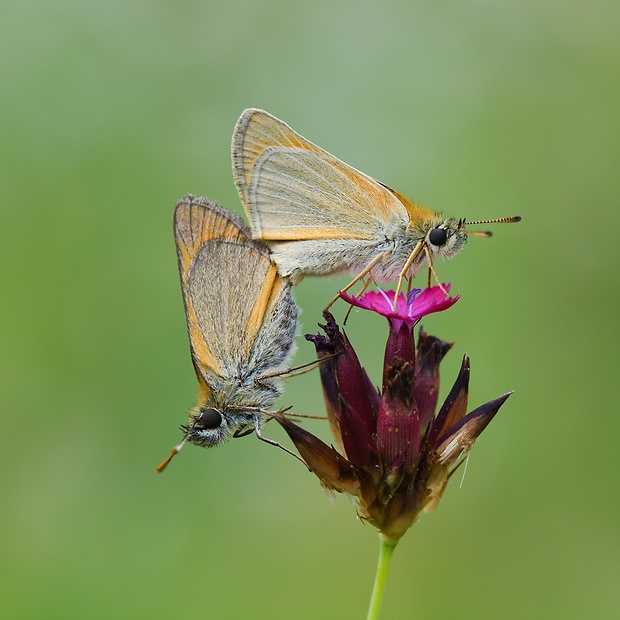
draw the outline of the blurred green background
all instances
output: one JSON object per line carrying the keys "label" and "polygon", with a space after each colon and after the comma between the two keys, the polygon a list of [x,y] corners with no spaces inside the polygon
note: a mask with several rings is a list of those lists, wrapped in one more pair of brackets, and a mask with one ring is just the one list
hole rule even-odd
{"label": "blurred green background", "polygon": [[[618,221],[620,10],[618,2],[246,2],[10,2],[0,9],[0,169],[2,296],[1,310],[2,508],[0,515],[0,616],[8,618],[204,618],[365,618],[378,549],[375,530],[358,522],[348,499],[327,500],[315,478],[287,455],[249,437],[208,452],[189,445],[161,477],[153,469],[169,453],[195,394],[171,226],[172,205],[187,192],[210,197],[241,213],[228,152],[234,123],[244,107],[263,107],[340,158],[428,206],[470,219],[522,214],[520,225],[496,226],[491,240],[473,238],[458,259],[437,266],[462,299],[450,312],[424,320],[424,329],[456,344],[444,363],[442,393],[449,389],[464,351],[472,356],[471,408],[514,388],[515,392],[473,450],[463,484],[453,480],[436,514],[424,515],[395,551],[381,618],[618,618],[620,558],[618,441],[620,421],[613,391],[618,371]],[[347,332],[377,383],[386,329],[381,318],[355,313]],[[305,333],[315,331],[321,308],[345,279],[305,280],[296,290]],[[290,381],[281,403],[317,415],[324,411],[316,371]],[[298,363],[313,359],[312,347],[299,338]],[[265,433],[286,443],[281,430],[270,424]],[[306,425],[328,439],[324,422]]]}

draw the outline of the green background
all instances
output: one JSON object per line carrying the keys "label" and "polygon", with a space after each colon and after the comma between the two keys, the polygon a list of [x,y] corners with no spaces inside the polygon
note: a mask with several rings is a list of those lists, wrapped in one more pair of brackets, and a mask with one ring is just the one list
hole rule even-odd
{"label": "green background", "polygon": [[[452,310],[423,321],[426,330],[457,344],[444,363],[442,393],[449,389],[464,351],[472,356],[471,408],[514,388],[515,392],[474,448],[462,488],[454,479],[435,515],[424,515],[396,549],[381,618],[618,618],[620,559],[617,375],[620,38],[618,2],[316,2],[8,2],[0,9],[1,395],[0,616],[8,618],[203,618],[365,618],[378,549],[375,531],[356,520],[354,508],[344,496],[331,503],[313,476],[286,454],[248,437],[209,452],[189,445],[161,477],[153,469],[168,454],[195,394],[171,228],[172,205],[186,193],[204,194],[241,213],[228,155],[234,122],[245,107],[263,107],[338,157],[415,199],[454,216],[475,219],[521,214],[522,224],[495,227],[492,240],[473,238],[458,259],[438,265],[439,274],[463,297]],[[376,382],[386,331],[382,318],[357,312],[347,331]],[[303,311],[302,333],[315,331],[322,306],[347,279],[304,280],[295,292]],[[311,414],[324,412],[316,371],[289,381],[281,403]],[[312,347],[299,338],[298,363],[313,359]],[[324,422],[306,425],[328,439]],[[266,435],[287,441],[273,423]]]}

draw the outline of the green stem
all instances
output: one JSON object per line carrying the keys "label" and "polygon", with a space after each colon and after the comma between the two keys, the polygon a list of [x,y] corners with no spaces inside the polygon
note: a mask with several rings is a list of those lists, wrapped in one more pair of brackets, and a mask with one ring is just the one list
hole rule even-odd
{"label": "green stem", "polygon": [[377,620],[379,616],[387,574],[393,552],[396,546],[397,542],[389,539],[380,533],[379,535],[380,541],[380,548],[379,557],[376,574],[367,617],[367,620]]}

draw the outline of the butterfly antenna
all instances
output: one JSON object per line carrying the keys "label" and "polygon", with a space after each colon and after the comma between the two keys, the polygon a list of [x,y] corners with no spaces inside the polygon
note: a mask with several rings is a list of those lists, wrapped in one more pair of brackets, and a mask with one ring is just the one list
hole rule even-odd
{"label": "butterfly antenna", "polygon": [[183,447],[188,439],[190,435],[190,431],[188,430],[183,439],[177,444],[172,448],[171,453],[156,469],[156,473],[162,473],[168,465],[172,459]]}
{"label": "butterfly antenna", "polygon": [[522,220],[522,216],[510,216],[508,217],[485,220],[468,221],[464,218],[460,219],[457,225],[457,230],[461,230],[467,232],[469,235],[483,237],[492,237],[492,231],[470,231],[465,229],[465,226],[472,225],[503,223],[514,223]]}
{"label": "butterfly antenna", "polygon": [[462,226],[469,225],[487,224],[498,223],[513,223],[518,222],[522,220],[522,216],[511,216],[509,217],[499,218],[495,219],[474,221],[466,221],[464,218],[462,221]]}

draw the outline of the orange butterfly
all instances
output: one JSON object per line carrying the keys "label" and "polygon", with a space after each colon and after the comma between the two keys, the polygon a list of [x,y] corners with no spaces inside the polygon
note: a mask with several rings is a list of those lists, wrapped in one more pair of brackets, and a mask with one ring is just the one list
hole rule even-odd
{"label": "orange butterfly", "polygon": [[189,195],[175,205],[174,230],[192,359],[199,385],[198,401],[189,414],[189,423],[182,427],[184,438],[157,469],[160,473],[187,441],[205,447],[221,444],[231,436],[236,437],[254,431],[260,439],[281,447],[279,443],[262,437],[261,428],[270,415],[268,409],[282,392],[281,371],[293,351],[298,311],[290,290],[291,282],[279,275],[266,247],[258,241],[252,240],[250,232],[240,218],[210,200]]}
{"label": "orange butterfly", "polygon": [[[296,283],[307,275],[326,275],[349,271],[357,276],[343,291],[368,275],[374,280],[389,281],[398,280],[397,292],[401,289],[404,278],[413,276],[426,264],[432,272],[434,257],[450,258],[460,252],[467,239],[466,222],[442,215],[408,200],[390,188],[341,161],[295,132],[288,125],[262,110],[246,109],[236,124],[232,141],[232,155],[234,179],[252,228],[254,237],[268,242],[280,273]],[[469,223],[474,224],[520,221],[520,216]],[[490,232],[469,232],[490,237]]]}

